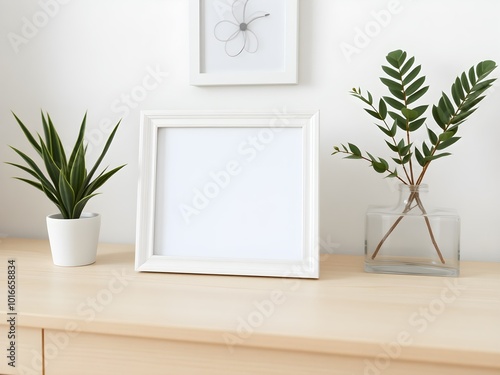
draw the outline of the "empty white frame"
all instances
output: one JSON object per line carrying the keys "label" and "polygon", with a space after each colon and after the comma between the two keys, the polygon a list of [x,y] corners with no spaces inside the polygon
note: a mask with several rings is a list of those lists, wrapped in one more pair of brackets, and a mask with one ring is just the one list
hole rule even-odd
{"label": "empty white frame", "polygon": [[136,271],[318,278],[319,274],[318,162],[319,112],[252,112],[146,111],[141,114],[140,157],[140,169],[136,247]]}
{"label": "empty white frame", "polygon": [[271,84],[296,84],[298,79],[297,67],[298,63],[298,0],[190,0],[190,84],[195,85],[232,85]]}

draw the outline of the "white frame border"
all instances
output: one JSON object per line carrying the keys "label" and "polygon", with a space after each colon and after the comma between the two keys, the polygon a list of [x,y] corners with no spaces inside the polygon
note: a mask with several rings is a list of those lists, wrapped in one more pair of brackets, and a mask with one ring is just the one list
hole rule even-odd
{"label": "white frame border", "polygon": [[[307,111],[279,113],[273,112],[179,111],[142,111],[141,116],[140,143],[140,174],[138,190],[135,267],[136,271],[213,274],[261,276],[312,278],[319,278],[319,255],[318,159],[319,143],[319,111]],[[186,126],[195,127],[260,127],[271,126],[276,119],[280,120],[284,127],[302,128],[303,140],[303,195],[304,193],[302,259],[298,261],[266,260],[246,260],[236,259],[220,260],[207,257],[192,259],[177,257],[154,255],[155,201],[157,142],[158,133],[161,128]]]}
{"label": "white frame border", "polygon": [[286,0],[287,4],[286,39],[285,72],[262,72],[222,73],[205,73],[201,72],[202,51],[201,38],[201,4],[200,2],[204,0],[190,0],[190,84],[196,86],[223,85],[247,85],[270,84],[298,84],[298,37],[299,33],[298,16],[298,0]]}

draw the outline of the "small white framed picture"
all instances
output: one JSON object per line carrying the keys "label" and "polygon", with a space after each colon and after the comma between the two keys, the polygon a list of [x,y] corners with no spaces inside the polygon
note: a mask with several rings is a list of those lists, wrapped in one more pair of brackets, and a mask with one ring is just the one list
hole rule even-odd
{"label": "small white framed picture", "polygon": [[319,277],[318,166],[319,112],[289,112],[285,113],[259,112],[146,111],[142,113],[141,130],[141,149],[136,252],[136,271],[315,278]]}
{"label": "small white framed picture", "polygon": [[192,85],[241,85],[264,84],[296,84],[298,80],[297,66],[298,52],[298,0],[190,0],[190,81]]}

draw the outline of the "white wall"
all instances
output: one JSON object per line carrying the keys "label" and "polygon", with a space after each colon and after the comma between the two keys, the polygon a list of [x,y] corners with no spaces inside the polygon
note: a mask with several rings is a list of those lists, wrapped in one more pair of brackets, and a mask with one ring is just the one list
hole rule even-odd
{"label": "white wall", "polygon": [[[382,138],[359,104],[347,92],[354,86],[368,88],[377,96],[385,90],[378,80],[386,52],[401,48],[416,56],[431,86],[427,99],[433,103],[442,90],[447,90],[458,73],[483,59],[500,60],[498,19],[500,3],[489,0],[300,0],[300,84],[296,86],[193,87],[188,84],[188,0],[58,0],[22,1],[0,0],[0,161],[17,160],[7,145],[27,146],[9,111],[14,110],[33,129],[40,130],[39,109],[49,110],[57,126],[63,126],[63,139],[72,140],[84,113],[88,109],[91,144],[100,146],[110,124],[123,117],[123,124],[106,160],[111,167],[123,163],[129,164],[101,190],[103,194],[91,201],[88,208],[103,213],[101,241],[134,243],[135,229],[139,115],[141,109],[321,109],[321,237],[342,253],[362,254],[364,213],[368,204],[389,203],[395,199],[393,183],[376,174],[363,163],[330,156],[334,144],[351,141],[382,156],[386,155]],[[426,179],[439,205],[455,207],[462,217],[462,259],[500,260],[500,204],[497,173],[499,158],[496,141],[500,136],[500,128],[495,110],[500,102],[500,91],[497,84],[478,111],[462,129],[463,139],[452,148],[453,156],[435,162]],[[0,167],[0,233],[9,236],[46,237],[44,216],[56,210],[38,191],[10,178],[17,171],[3,163]],[[130,95],[146,79],[155,86],[141,102],[134,101]],[[35,18],[36,23],[47,23],[36,30],[26,28],[26,21]],[[24,38],[21,44],[13,45],[9,39],[9,32]],[[358,50],[349,57],[344,51],[348,44]],[[360,37],[360,29],[370,33],[369,38]]]}

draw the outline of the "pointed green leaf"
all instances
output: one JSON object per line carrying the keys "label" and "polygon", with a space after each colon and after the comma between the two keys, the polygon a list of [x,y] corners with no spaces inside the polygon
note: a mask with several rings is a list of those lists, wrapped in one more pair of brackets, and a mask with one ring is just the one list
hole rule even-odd
{"label": "pointed green leaf", "polygon": [[86,127],[86,125],[87,113],[85,113],[84,117],[80,126],[79,133],[76,140],[71,153],[70,158],[68,162],[68,167],[71,169],[77,155],[80,151],[80,147],[83,147],[84,138]]}
{"label": "pointed green leaf", "polygon": [[386,118],[387,114],[387,106],[384,100],[382,99],[380,99],[379,102],[379,111],[380,119],[384,120]]}
{"label": "pointed green leaf", "polygon": [[398,71],[395,70],[391,68],[386,66],[382,66],[383,71],[388,75],[393,78],[397,80],[400,80],[401,78],[401,76]]}
{"label": "pointed green leaf", "polygon": [[429,128],[427,126],[427,132],[432,145],[436,145],[436,144],[438,141],[438,137],[435,132],[434,132]]}
{"label": "pointed green leaf", "polygon": [[13,111],[12,113],[27,139],[34,149],[40,154],[41,154],[41,149],[38,143],[35,139],[34,137],[28,129],[23,123],[17,116]]}
{"label": "pointed green leaf", "polygon": [[415,111],[408,108],[402,108],[401,110],[402,114],[406,117],[406,120],[411,121],[416,120],[414,119],[418,118],[418,112]]}
{"label": "pointed green leaf", "polygon": [[469,81],[473,87],[477,81],[477,78],[476,78],[474,66],[469,69],[469,75],[468,73]]}
{"label": "pointed green leaf", "polygon": [[403,85],[406,86],[408,85],[417,77],[421,70],[421,65],[419,65],[413,69],[403,80]]}
{"label": "pointed green leaf", "polygon": [[71,186],[67,180],[63,173],[61,172],[58,187],[60,193],[61,203],[65,210],[62,216],[67,215],[66,219],[69,219],[73,210],[74,205],[75,201],[75,194]]}
{"label": "pointed green leaf", "polygon": [[400,100],[404,102],[405,100],[405,94],[401,91],[396,90],[392,89],[389,89],[390,92],[395,98]]}
{"label": "pointed green leaf", "polygon": [[424,166],[426,163],[424,157],[420,151],[416,147],[415,150],[415,156],[417,160],[417,161],[421,167],[425,167]]}
{"label": "pointed green leaf", "polygon": [[404,76],[410,69],[413,66],[415,59],[416,58],[412,57],[402,66],[401,71],[401,75]]}
{"label": "pointed green leaf", "polygon": [[457,142],[460,138],[461,137],[452,137],[448,139],[447,139],[439,144],[436,148],[438,150],[442,150],[448,147]]}
{"label": "pointed green leaf", "polygon": [[385,141],[387,145],[392,151],[398,153],[399,155],[399,151],[398,146],[393,144],[388,141]]}
{"label": "pointed green leaf", "polygon": [[107,152],[111,144],[121,122],[121,119],[114,128],[110,135],[109,136],[105,145],[100,155],[92,168],[88,174],[84,182],[84,185],[88,185],[90,182],[95,172],[99,166]]}
{"label": "pointed green leaf", "polygon": [[426,86],[416,92],[412,95],[408,97],[407,101],[407,105],[411,104],[413,103],[419,99],[428,91],[429,87],[430,86]]}
{"label": "pointed green leaf", "polygon": [[[457,124],[463,121],[473,113],[477,110],[477,108],[473,108],[473,109],[465,111],[463,111],[458,115],[453,117],[450,123],[453,124]],[[485,97],[481,97],[481,99],[483,98]]]}
{"label": "pointed green leaf", "polygon": [[426,119],[427,118],[420,118],[410,123],[408,127],[410,132],[413,132],[417,130],[425,123]]}
{"label": "pointed green leaf", "polygon": [[359,148],[355,145],[351,143],[348,143],[349,148],[352,154],[356,155],[357,156],[361,156],[361,152]]}
{"label": "pointed green leaf", "polygon": [[491,73],[496,67],[496,63],[494,61],[490,60],[486,60],[479,63],[476,68],[476,72],[479,80],[481,80]]}
{"label": "pointed green leaf", "polygon": [[463,72],[461,76],[461,80],[460,80],[463,87],[465,91],[466,92],[470,92],[470,86],[468,82],[468,78],[465,72]]}
{"label": "pointed green leaf", "polygon": [[399,83],[389,79],[385,78],[380,78],[380,81],[390,89],[403,92],[403,86]]}
{"label": "pointed green leaf", "polygon": [[444,153],[440,154],[426,157],[423,159],[427,162],[431,162],[430,161],[434,160],[447,156],[451,155],[451,153]]}
{"label": "pointed green leaf", "polygon": [[368,108],[363,109],[369,114],[378,120],[384,119],[382,118],[381,118],[380,114]]}
{"label": "pointed green leaf", "polygon": [[418,79],[409,86],[408,87],[405,91],[407,96],[409,96],[416,92],[423,84],[425,81],[425,76],[423,76]]}
{"label": "pointed green leaf", "polygon": [[395,109],[400,110],[406,106],[402,103],[390,97],[385,96],[383,98],[387,104],[388,104]]}
{"label": "pointed green leaf", "polygon": [[402,56],[403,58],[404,54],[402,50],[396,50],[391,52],[386,56],[386,59],[394,68],[399,69],[400,65],[399,62]]}

